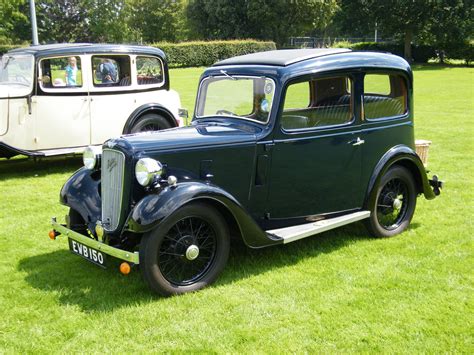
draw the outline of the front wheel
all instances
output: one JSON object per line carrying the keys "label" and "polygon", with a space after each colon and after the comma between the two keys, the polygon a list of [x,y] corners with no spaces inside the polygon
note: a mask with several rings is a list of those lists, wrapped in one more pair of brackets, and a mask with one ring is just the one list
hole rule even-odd
{"label": "front wheel", "polygon": [[367,228],[372,235],[376,237],[390,237],[402,232],[409,226],[415,210],[417,193],[412,175],[406,168],[400,166],[396,166],[389,169],[382,177],[378,186],[374,192],[375,194],[369,207],[371,215],[366,224]]}
{"label": "front wheel", "polygon": [[212,283],[218,276],[224,267],[228,259],[230,244],[227,224],[219,212],[209,205],[201,203],[191,203],[177,210],[155,229],[143,236],[140,246],[140,269],[145,280],[153,291],[165,296],[180,294],[198,290]]}

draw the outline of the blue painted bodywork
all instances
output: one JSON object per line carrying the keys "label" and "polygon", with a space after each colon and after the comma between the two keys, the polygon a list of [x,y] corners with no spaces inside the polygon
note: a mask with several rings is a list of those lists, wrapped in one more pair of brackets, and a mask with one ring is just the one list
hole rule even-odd
{"label": "blue painted bodywork", "polygon": [[[106,146],[123,152],[126,157],[124,203],[119,228],[111,234],[121,238],[130,234],[140,235],[151,230],[186,203],[198,200],[206,200],[238,227],[239,234],[248,246],[256,248],[281,243],[281,239],[275,239],[265,233],[266,229],[299,224],[318,216],[326,217],[365,208],[381,176],[394,164],[404,165],[413,172],[419,192],[429,199],[434,197],[422,163],[414,151],[412,72],[407,62],[399,57],[389,54],[345,51],[326,54],[300,60],[296,57],[279,65],[276,57],[270,65],[252,63],[254,57],[224,61],[204,71],[200,81],[210,76],[234,75],[265,76],[273,79],[276,85],[269,122],[265,124],[231,117],[219,116],[193,119],[191,126],[155,132],[124,136],[107,142]],[[280,121],[287,86],[296,80],[335,75],[349,75],[354,83],[353,120],[348,124],[330,127],[319,127],[296,131],[286,131],[281,128]],[[381,71],[396,73],[405,77],[409,107],[405,115],[374,121],[364,119],[362,101],[364,73],[376,73]],[[87,172],[80,170],[67,182],[62,191],[63,202],[80,212],[85,219],[93,224],[100,218],[100,197],[97,192],[98,182],[92,177],[86,177]],[[160,161],[166,167],[163,180],[157,188],[142,188],[134,179],[135,162],[142,157],[149,157]],[[178,178],[177,187],[168,186],[164,180],[172,174]],[[357,138],[363,138],[367,143],[363,146],[354,147],[350,144]]]}

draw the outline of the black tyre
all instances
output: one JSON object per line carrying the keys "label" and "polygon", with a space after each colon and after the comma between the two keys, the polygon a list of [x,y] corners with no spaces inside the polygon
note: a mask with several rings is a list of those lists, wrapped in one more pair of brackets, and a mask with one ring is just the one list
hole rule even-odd
{"label": "black tyre", "polygon": [[370,218],[366,220],[366,224],[367,228],[372,235],[376,237],[390,237],[402,232],[409,226],[415,210],[417,194],[413,177],[409,171],[405,168],[400,166],[396,166],[389,169],[381,179],[379,184],[374,192],[375,196],[371,199],[372,203],[369,207],[371,214]]}
{"label": "black tyre", "polygon": [[198,290],[212,283],[218,276],[224,267],[228,259],[230,242],[228,228],[226,222],[217,210],[203,203],[191,203],[177,210],[154,230],[144,235],[140,243],[140,269],[144,279],[152,290],[164,296],[175,295]]}
{"label": "black tyre", "polygon": [[157,114],[150,113],[144,115],[139,118],[135,124],[131,128],[129,133],[135,133],[149,131],[154,131],[166,129],[173,127],[166,118],[162,116]]}

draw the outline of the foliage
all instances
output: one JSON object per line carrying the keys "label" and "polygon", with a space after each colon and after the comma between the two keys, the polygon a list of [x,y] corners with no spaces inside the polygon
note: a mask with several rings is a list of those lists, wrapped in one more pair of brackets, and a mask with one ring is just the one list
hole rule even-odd
{"label": "foliage", "polygon": [[140,42],[152,43],[158,41],[167,41],[176,42],[184,39],[187,35],[187,28],[185,14],[184,15],[185,7],[187,2],[183,0],[127,0],[129,14],[128,23],[135,33],[134,34]]}
{"label": "foliage", "polygon": [[[64,237],[52,243],[47,236],[50,216],[56,216],[62,222],[67,210],[58,203],[58,192],[64,182],[82,163],[81,159],[58,159],[35,162],[24,159],[0,160],[0,273],[2,277],[0,330],[0,347],[2,353],[151,353],[408,353],[473,353],[474,303],[472,292],[474,283],[472,241],[474,230],[472,215],[474,209],[473,186],[474,165],[470,163],[473,147],[472,134],[474,127],[472,99],[469,95],[474,77],[473,68],[452,68],[444,66],[414,66],[416,137],[432,140],[428,167],[447,183],[440,197],[428,202],[420,196],[411,226],[405,233],[394,238],[370,239],[361,224],[355,224],[286,245],[253,251],[234,244],[227,267],[213,286],[199,292],[172,298],[151,296],[136,267],[126,278],[118,273],[118,263],[110,263],[108,269],[103,270],[70,253]],[[180,92],[184,107],[192,109],[201,69],[173,69],[170,74],[172,88]]]}
{"label": "foliage", "polygon": [[28,19],[25,13],[21,11],[26,4],[26,0],[0,0],[0,44],[12,44],[20,42],[25,38],[18,36],[24,33],[24,31],[28,24]]}
{"label": "foliage", "polygon": [[425,43],[433,44],[439,52],[441,61],[443,60],[445,54],[449,57],[464,58],[468,58],[469,43],[467,43],[468,38],[473,35],[474,17],[474,8],[471,1],[459,0],[444,0],[442,1],[436,1],[433,8],[432,19],[420,35],[420,40]]}
{"label": "foliage", "polygon": [[[432,45],[439,51],[449,51],[465,41],[473,34],[473,26],[474,10],[470,0],[404,0],[388,1],[366,0],[344,0],[341,6],[341,11],[336,15],[335,20],[343,32],[352,33],[359,35],[368,33],[374,30],[376,23],[381,36],[399,39],[404,42],[404,56],[409,60],[413,58],[416,62],[415,53],[411,53],[411,43]],[[419,49],[418,57],[426,58],[430,53],[421,54]]]}
{"label": "foliage", "polygon": [[252,1],[242,0],[231,1],[223,0],[195,0],[190,2],[187,12],[191,27],[198,38],[215,39],[252,38],[275,41],[280,46],[287,41],[289,36],[300,36],[316,28],[324,28],[331,20],[338,7],[336,0],[321,1],[315,0],[289,1],[276,1],[256,0]]}
{"label": "foliage", "polygon": [[208,66],[220,60],[239,55],[268,50],[274,50],[276,47],[274,42],[263,42],[252,40],[235,40],[233,41],[212,41],[206,42],[202,41],[178,43],[156,43],[152,45],[163,50],[167,56],[170,67],[189,67]]}
{"label": "foliage", "polygon": [[[355,50],[363,50],[376,51],[389,52],[403,57],[404,53],[404,45],[396,43],[367,42],[361,42],[353,44],[349,47]],[[429,59],[433,59],[436,58],[436,52],[434,46],[424,45],[414,45],[412,49],[412,57],[415,62],[420,63],[427,63]]]}

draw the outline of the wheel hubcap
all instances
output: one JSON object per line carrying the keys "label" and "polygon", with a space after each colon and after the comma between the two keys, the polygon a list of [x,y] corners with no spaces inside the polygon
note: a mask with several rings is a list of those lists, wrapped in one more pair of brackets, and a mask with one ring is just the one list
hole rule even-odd
{"label": "wheel hubcap", "polygon": [[387,182],[382,189],[378,198],[377,205],[377,218],[382,227],[388,230],[396,229],[403,220],[407,210],[407,205],[406,200],[408,192],[407,186],[405,182],[398,177]]}
{"label": "wheel hubcap", "polygon": [[193,283],[202,278],[207,272],[211,266],[216,256],[217,242],[216,232],[211,224],[206,220],[199,217],[186,217],[179,221],[173,226],[169,230],[162,241],[158,251],[158,266],[163,276],[170,282],[176,285],[185,286]]}
{"label": "wheel hubcap", "polygon": [[186,258],[191,261],[196,259],[199,255],[199,249],[196,245],[192,244],[194,245],[189,246],[186,251]]}
{"label": "wheel hubcap", "polygon": [[402,205],[402,201],[397,197],[393,202],[393,206],[394,210],[400,211],[399,210],[401,209]]}

